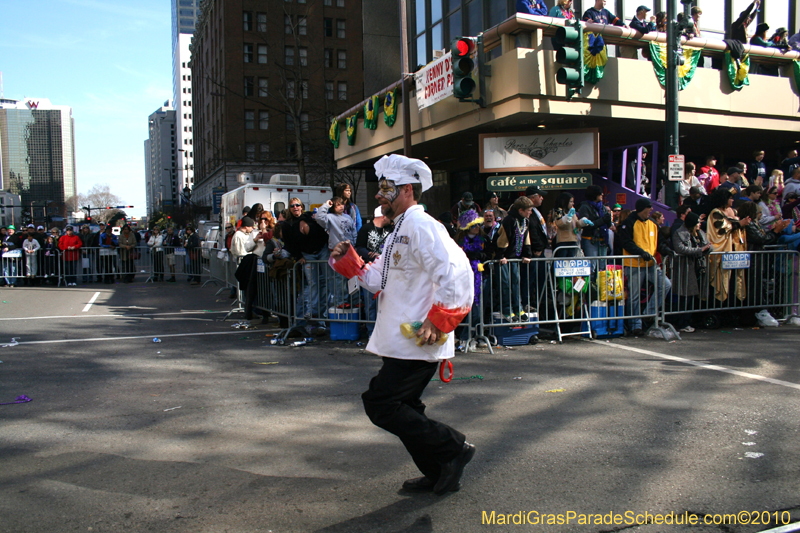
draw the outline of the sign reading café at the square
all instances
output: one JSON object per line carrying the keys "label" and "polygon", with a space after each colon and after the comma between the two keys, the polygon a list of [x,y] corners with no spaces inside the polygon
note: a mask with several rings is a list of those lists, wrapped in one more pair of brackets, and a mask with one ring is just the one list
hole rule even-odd
{"label": "sign reading caf\u00e9 at the square", "polygon": [[598,169],[600,161],[599,152],[599,129],[580,129],[560,132],[480,134],[480,172],[484,173],[503,172],[520,172],[589,169]]}

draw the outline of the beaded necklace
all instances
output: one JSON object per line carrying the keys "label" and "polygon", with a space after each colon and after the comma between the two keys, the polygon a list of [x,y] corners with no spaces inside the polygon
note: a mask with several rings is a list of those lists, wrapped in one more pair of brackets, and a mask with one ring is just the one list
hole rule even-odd
{"label": "beaded necklace", "polygon": [[519,222],[515,216],[515,234],[516,238],[515,247],[515,254],[518,258],[521,254],[523,243],[524,234],[527,229],[527,225],[528,221],[526,218],[522,218],[522,226]]}
{"label": "beaded necklace", "polygon": [[383,253],[384,261],[382,272],[381,285],[381,290],[384,290],[388,279],[389,268],[392,257],[392,253],[394,245],[396,239],[395,234],[398,234],[406,213],[404,212],[398,219],[394,230],[390,235],[388,249]]}

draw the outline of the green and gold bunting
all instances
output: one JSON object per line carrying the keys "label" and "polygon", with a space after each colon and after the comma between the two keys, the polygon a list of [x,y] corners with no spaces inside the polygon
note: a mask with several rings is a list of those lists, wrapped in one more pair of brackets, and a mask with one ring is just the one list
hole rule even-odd
{"label": "green and gold bunting", "polygon": [[334,147],[338,149],[339,145],[339,126],[338,122],[335,118],[330,126],[329,133],[329,137]]}
{"label": "green and gold bunting", "polygon": [[[678,67],[679,84],[679,90],[683,90],[690,82],[695,74],[701,55],[701,50],[692,48],[684,48],[683,52],[685,61],[684,64]],[[665,86],[667,63],[667,45],[663,43],[649,42],[650,54],[655,74],[662,87]]]}
{"label": "green and gold bunting", "polygon": [[729,79],[733,88],[738,91],[744,86],[749,84],[749,80],[748,76],[750,64],[749,54],[746,54],[742,60],[733,60],[729,51],[725,53],[725,68],[728,74]]}
{"label": "green and gold bunting", "polygon": [[601,35],[588,32],[584,32],[584,81],[587,83],[595,84],[604,76],[604,68],[608,61],[607,48]]}
{"label": "green and gold bunting", "polygon": [[798,92],[799,95],[800,93],[800,61],[796,60],[794,61],[793,62],[793,71],[796,88]]}
{"label": "green and gold bunting", "polygon": [[348,145],[352,147],[355,143],[356,139],[357,114],[355,114],[347,118],[347,137]]}
{"label": "green and gold bunting", "polygon": [[384,102],[384,121],[387,126],[392,127],[396,121],[397,115],[396,94],[397,90],[396,88],[391,91],[387,92]]}
{"label": "green and gold bunting", "polygon": [[364,108],[364,128],[374,130],[377,128],[377,117],[378,111],[379,101],[377,96],[371,96],[367,101]]}

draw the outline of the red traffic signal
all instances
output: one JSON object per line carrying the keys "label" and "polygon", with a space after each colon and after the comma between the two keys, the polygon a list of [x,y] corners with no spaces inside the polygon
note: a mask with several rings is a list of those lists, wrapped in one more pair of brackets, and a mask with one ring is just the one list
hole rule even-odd
{"label": "red traffic signal", "polygon": [[454,57],[462,57],[469,56],[475,50],[476,46],[476,39],[471,37],[462,37],[457,39],[453,47],[453,51]]}
{"label": "red traffic signal", "polygon": [[86,219],[89,223],[90,222],[92,221],[92,217],[91,216],[87,216]]}

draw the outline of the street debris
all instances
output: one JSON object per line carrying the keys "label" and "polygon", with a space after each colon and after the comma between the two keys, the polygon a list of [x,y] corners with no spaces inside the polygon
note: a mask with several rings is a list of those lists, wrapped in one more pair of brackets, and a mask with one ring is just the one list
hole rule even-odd
{"label": "street debris", "polygon": [[164,412],[172,411],[178,409],[182,408],[182,406],[176,406],[178,407],[167,408],[169,409],[164,409]]}

